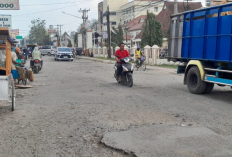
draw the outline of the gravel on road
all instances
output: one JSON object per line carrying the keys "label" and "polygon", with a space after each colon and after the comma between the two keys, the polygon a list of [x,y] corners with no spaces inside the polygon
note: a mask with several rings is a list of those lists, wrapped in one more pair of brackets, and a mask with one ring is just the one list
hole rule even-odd
{"label": "gravel on road", "polygon": [[121,150],[111,148],[101,143],[101,141],[104,135],[111,132],[121,132],[136,128],[158,125],[179,126],[184,125],[196,127],[204,127],[221,136],[228,137],[232,135],[232,117],[231,113],[232,109],[232,104],[231,89],[227,87],[222,88],[216,87],[210,95],[194,95],[189,93],[186,86],[183,85],[183,75],[177,75],[175,69],[171,69],[155,67],[148,67],[146,71],[136,71],[134,74],[134,86],[131,88],[117,83],[113,76],[114,72],[112,63],[104,63],[78,58],[72,62],[54,61],[54,57],[43,57],[44,65],[42,71],[35,75],[35,81],[32,89],[17,89],[17,102],[16,111],[12,113],[6,105],[1,103],[0,108],[0,156],[6,157],[29,157],[33,156],[38,157],[101,157],[120,157],[133,156],[134,154],[128,154]]}

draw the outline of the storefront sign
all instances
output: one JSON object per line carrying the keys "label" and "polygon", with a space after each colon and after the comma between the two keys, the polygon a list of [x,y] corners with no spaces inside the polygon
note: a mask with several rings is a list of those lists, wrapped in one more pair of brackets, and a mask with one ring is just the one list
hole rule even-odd
{"label": "storefront sign", "polygon": [[10,30],[12,28],[12,24],[11,15],[8,15],[0,14],[0,27],[8,27]]}
{"label": "storefront sign", "polygon": [[20,8],[19,4],[19,0],[0,0],[0,10],[19,10]]}

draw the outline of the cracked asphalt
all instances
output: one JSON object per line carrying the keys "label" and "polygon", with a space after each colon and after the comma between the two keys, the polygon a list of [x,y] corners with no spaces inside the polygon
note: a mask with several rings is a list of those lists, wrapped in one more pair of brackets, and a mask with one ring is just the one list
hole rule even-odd
{"label": "cracked asphalt", "polygon": [[[136,71],[134,74],[134,86],[131,88],[117,83],[113,76],[114,72],[113,65],[107,62],[100,62],[89,60],[82,58],[77,58],[72,62],[55,62],[53,57],[44,56],[44,67],[40,73],[35,75],[35,82],[31,84],[34,88],[26,89],[17,89],[17,104],[15,112],[11,112],[8,105],[0,101],[0,157],[90,157],[116,157],[139,156],[144,157],[141,152],[136,154],[125,151],[123,147],[117,146],[106,145],[101,142],[102,138],[109,133],[119,133],[136,129],[140,129],[143,133],[143,127],[168,126],[175,127],[185,126],[197,128],[205,128],[210,130],[211,134],[215,134],[224,138],[231,138],[232,132],[232,96],[231,98],[232,90],[228,87],[216,87],[210,95],[194,95],[189,93],[187,87],[183,85],[183,75],[176,75],[176,70],[164,68],[148,66],[147,71]],[[162,150],[158,150],[159,153],[162,157]],[[193,153],[186,156],[197,156]],[[152,156],[152,154],[147,154],[147,156]],[[225,140],[222,144],[226,144]],[[228,145],[231,148],[230,142]]]}

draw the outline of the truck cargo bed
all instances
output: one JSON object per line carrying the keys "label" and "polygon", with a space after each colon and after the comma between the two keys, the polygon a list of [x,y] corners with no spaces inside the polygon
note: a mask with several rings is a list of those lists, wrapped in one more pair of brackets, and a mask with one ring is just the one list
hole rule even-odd
{"label": "truck cargo bed", "polygon": [[169,60],[174,61],[203,60],[213,62],[225,62],[229,64],[231,68],[232,56],[232,3],[228,4],[196,10],[182,13],[171,16],[171,22],[169,47],[168,56]]}

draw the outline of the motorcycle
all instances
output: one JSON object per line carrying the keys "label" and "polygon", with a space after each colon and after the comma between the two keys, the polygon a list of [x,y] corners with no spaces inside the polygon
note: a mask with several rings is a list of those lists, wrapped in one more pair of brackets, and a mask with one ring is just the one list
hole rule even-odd
{"label": "motorcycle", "polygon": [[[126,84],[130,87],[134,86],[133,85],[133,72],[134,68],[132,64],[129,62],[133,60],[132,59],[128,57],[124,57],[126,58],[121,58],[123,59],[119,60],[125,64],[122,64],[122,66],[123,70],[121,75],[122,79],[122,83]],[[119,80],[119,76],[117,74],[117,61],[114,66],[115,70],[115,72],[114,76],[118,82]],[[115,56],[118,57],[120,56]]]}
{"label": "motorcycle", "polygon": [[18,59],[20,59],[24,65],[25,63],[26,65],[26,58],[24,54],[20,54],[18,57]]}
{"label": "motorcycle", "polygon": [[23,53],[24,55],[25,60],[27,60],[27,53],[25,52]]}
{"label": "motorcycle", "polygon": [[32,61],[32,69],[35,74],[37,74],[40,70],[41,72],[42,65],[41,61],[40,61],[36,59],[37,60]]}
{"label": "motorcycle", "polygon": [[166,59],[164,58],[168,55],[166,50],[162,50],[160,53],[159,58],[162,59]]}

